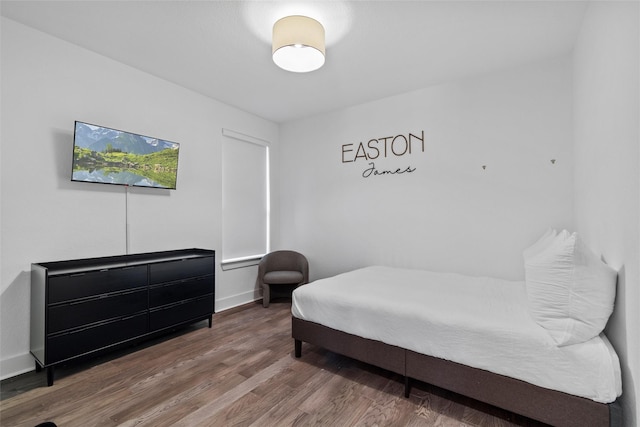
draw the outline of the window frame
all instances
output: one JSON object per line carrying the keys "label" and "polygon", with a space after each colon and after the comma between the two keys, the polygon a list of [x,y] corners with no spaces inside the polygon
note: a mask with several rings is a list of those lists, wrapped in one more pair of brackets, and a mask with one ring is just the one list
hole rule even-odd
{"label": "window frame", "polygon": [[[270,144],[268,141],[225,128],[223,128],[222,133],[223,137],[231,138],[240,142],[256,145],[265,149],[265,199],[266,203],[265,210],[265,227],[266,231],[265,235],[264,248],[265,252],[230,258],[225,258],[225,207],[222,208],[222,240],[221,244],[222,248],[222,253],[221,266],[223,270],[227,270],[256,265],[264,255],[270,251],[271,233],[271,208],[270,179]],[[223,205],[225,202],[225,177],[224,168],[229,166],[225,163],[224,152],[224,146],[227,142],[224,138],[222,142],[223,174],[222,184],[223,186]]]}

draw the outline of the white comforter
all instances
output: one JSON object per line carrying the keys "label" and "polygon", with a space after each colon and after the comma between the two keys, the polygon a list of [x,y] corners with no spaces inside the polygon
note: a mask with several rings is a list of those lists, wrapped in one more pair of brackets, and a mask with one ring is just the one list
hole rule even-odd
{"label": "white comforter", "polygon": [[605,403],[613,402],[621,393],[621,377],[618,357],[604,334],[586,342],[558,348],[545,330],[534,322],[528,313],[524,282],[425,271],[374,266],[361,269],[316,281],[298,288],[293,293],[292,315],[298,318],[317,323],[345,332],[515,378],[543,387],[560,391]]}

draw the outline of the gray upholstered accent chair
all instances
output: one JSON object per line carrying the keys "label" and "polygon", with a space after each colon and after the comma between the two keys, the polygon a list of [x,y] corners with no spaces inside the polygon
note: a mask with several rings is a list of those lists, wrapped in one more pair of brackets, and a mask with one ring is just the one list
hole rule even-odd
{"label": "gray upholstered accent chair", "polygon": [[270,302],[271,294],[271,286],[285,285],[297,287],[297,286],[308,283],[309,273],[308,262],[305,256],[297,252],[289,250],[281,250],[266,254],[259,263],[257,282],[263,291],[263,306],[268,307]]}

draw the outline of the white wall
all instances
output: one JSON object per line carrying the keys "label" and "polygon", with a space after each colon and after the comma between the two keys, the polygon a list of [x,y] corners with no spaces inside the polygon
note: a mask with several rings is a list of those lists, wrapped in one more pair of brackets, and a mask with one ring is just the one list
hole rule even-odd
{"label": "white wall", "polygon": [[[220,142],[223,127],[271,141],[281,154],[274,154],[274,248],[295,248],[309,256],[312,280],[374,263],[522,279],[521,250],[548,227],[578,229],[590,245],[620,272],[617,305],[607,331],[622,359],[625,425],[637,425],[640,366],[640,199],[638,107],[638,3],[600,2],[590,5],[573,58],[561,58],[445,84],[282,125],[279,138],[276,125],[2,18],[0,189],[0,374],[2,378],[33,367],[29,349],[29,269],[32,262],[125,253],[125,197],[123,188],[69,182],[73,122],[79,119],[182,142],[177,191],[129,190],[130,252],[137,252],[190,247],[220,248],[221,228]],[[373,160],[379,170],[413,167],[416,171],[394,176],[361,177],[369,161],[341,162],[342,145],[402,134],[425,131],[425,151]],[[255,268],[218,272],[216,309],[220,310],[258,297],[254,289]]]}
{"label": "white wall", "polygon": [[[29,355],[29,329],[30,263],[123,254],[126,250],[125,219],[128,210],[130,253],[197,247],[221,249],[221,131],[223,127],[271,141],[273,152],[277,153],[278,129],[276,124],[248,114],[83,49],[2,18],[2,51],[1,186],[2,204],[1,221],[0,374],[2,378],[33,368],[33,360]],[[74,119],[158,137],[181,143],[177,190],[129,189],[127,210],[125,187],[70,182]],[[216,280],[216,310],[254,300],[255,267],[234,271],[228,274],[218,268]]]}
{"label": "white wall", "polygon": [[622,401],[626,426],[637,426],[640,394],[640,247],[640,130],[639,126],[640,108],[639,26],[640,8],[637,2],[596,2],[589,5],[574,53],[575,165],[575,217],[577,230],[584,236],[588,244],[619,272],[616,306],[606,332],[620,356],[623,376],[623,390]]}
{"label": "white wall", "polygon": [[[311,278],[315,279],[370,264],[378,264],[517,279],[524,278],[521,251],[549,227],[571,228],[573,207],[572,186],[573,168],[571,90],[571,59],[565,57],[419,90],[328,114],[281,125],[281,246],[299,249],[309,257]],[[411,155],[373,159],[378,170],[415,168],[415,172],[362,178],[362,172],[370,166],[365,158],[342,164],[342,145],[363,142],[366,146],[370,139],[412,133],[423,131],[425,138],[425,151],[413,149]],[[349,160],[356,154],[347,151]]]}

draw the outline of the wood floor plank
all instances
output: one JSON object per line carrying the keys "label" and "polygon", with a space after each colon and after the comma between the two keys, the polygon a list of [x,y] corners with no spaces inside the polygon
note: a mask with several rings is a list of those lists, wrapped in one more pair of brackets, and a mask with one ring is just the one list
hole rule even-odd
{"label": "wood floor plank", "polygon": [[275,405],[255,419],[250,425],[257,427],[268,426],[282,426],[293,425],[296,420],[299,424],[302,420],[307,418],[308,414],[299,408],[315,391],[323,386],[329,379],[333,375],[325,371],[316,371],[308,380],[303,388],[292,388],[293,393],[289,394]]}
{"label": "wood floor plank", "polygon": [[375,391],[375,393],[369,397],[370,403],[368,409],[358,421],[356,425],[361,426],[405,425],[406,419],[403,415],[404,411],[403,405],[399,405],[403,399],[403,395],[397,394],[398,388],[394,386],[395,381],[387,380],[386,386],[381,389]]}
{"label": "wood floor plank", "polygon": [[43,421],[54,421],[61,427],[90,426],[94,427],[233,426],[269,427],[326,425],[355,426],[462,426],[501,427],[516,426],[539,427],[538,423],[416,381],[409,398],[403,398],[403,378],[395,374],[304,343],[302,358],[293,357],[290,302],[273,302],[266,310],[259,302],[215,315],[212,329],[202,322],[134,347],[127,348],[93,359],[57,368],[55,384],[46,388],[45,372],[31,373],[1,382],[0,427],[32,427]]}
{"label": "wood floor plank", "polygon": [[267,368],[261,371],[227,392],[223,395],[178,421],[175,425],[187,427],[197,425],[206,425],[214,420],[218,413],[224,410],[230,405],[264,381],[280,372],[294,362],[289,358],[283,358],[278,360]]}

